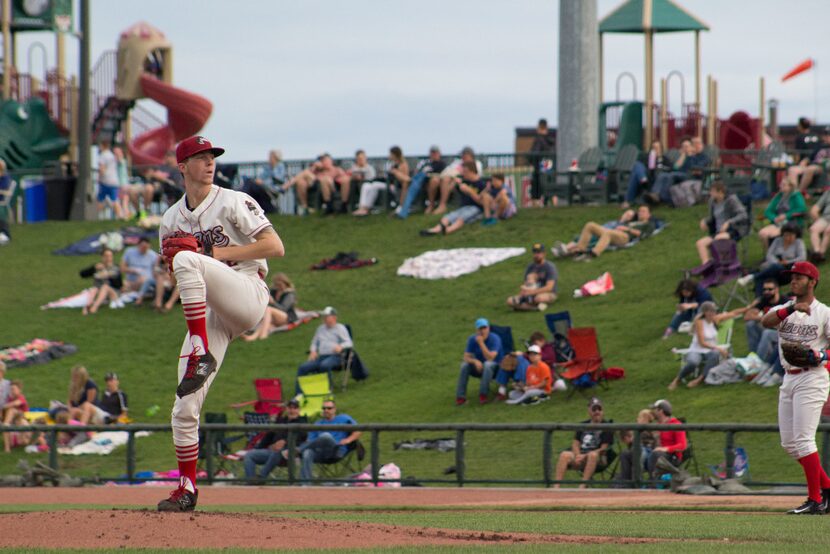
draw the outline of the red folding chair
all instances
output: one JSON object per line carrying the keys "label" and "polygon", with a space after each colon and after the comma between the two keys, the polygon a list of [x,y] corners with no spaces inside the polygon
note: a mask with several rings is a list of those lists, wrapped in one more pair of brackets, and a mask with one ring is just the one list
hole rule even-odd
{"label": "red folding chair", "polygon": [[267,414],[272,417],[280,415],[285,408],[282,397],[282,387],[280,378],[270,378],[266,379],[254,379],[254,385],[258,399],[231,405],[237,411],[241,408],[252,406],[253,411],[257,413]]}
{"label": "red folding chair", "polygon": [[564,370],[559,372],[560,377],[570,382],[571,395],[578,390],[582,393],[586,389],[598,384],[605,385],[602,377],[603,359],[600,352],[596,334],[596,329],[592,327],[581,327],[579,328],[569,328],[568,333],[568,339],[574,351],[574,357],[570,360],[557,365],[557,367]]}

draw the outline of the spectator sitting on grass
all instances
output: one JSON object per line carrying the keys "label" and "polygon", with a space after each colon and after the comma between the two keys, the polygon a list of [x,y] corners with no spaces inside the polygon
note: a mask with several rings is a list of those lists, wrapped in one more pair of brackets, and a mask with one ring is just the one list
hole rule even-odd
{"label": "spectator sitting on grass", "polygon": [[718,326],[721,322],[737,317],[745,312],[747,308],[740,308],[729,312],[717,313],[717,306],[714,302],[706,301],[700,307],[699,312],[693,323],[693,339],[683,359],[683,364],[677,375],[668,386],[668,390],[675,390],[682,379],[694,373],[702,362],[703,366],[700,376],[687,383],[688,388],[694,388],[703,382],[709,370],[719,363],[721,357],[728,358],[729,352],[726,347],[717,344]]}
{"label": "spectator sitting on grass", "polygon": [[[619,473],[614,478],[618,480],[630,481],[634,478],[633,463],[633,432],[629,430],[621,432],[621,442],[628,447],[620,453]],[[657,444],[657,438],[654,432],[646,430],[640,431],[640,457],[641,471],[647,469],[648,460],[650,456]],[[639,424],[650,424],[654,422],[655,416],[651,409],[642,409],[638,414],[636,421]]]}
{"label": "spectator sitting on grass", "polygon": [[664,332],[662,338],[666,339],[673,334],[678,332],[681,324],[692,321],[702,303],[708,301],[713,301],[711,293],[696,281],[692,279],[683,279],[678,283],[675,293],[679,301],[676,307],[676,311],[669,325]]}
{"label": "spectator sitting on grass", "polygon": [[10,391],[11,382],[7,379],[5,377],[7,369],[6,364],[2,361],[0,361],[0,421],[2,421],[2,406],[4,406],[8,399]]}
{"label": "spectator sitting on grass", "polygon": [[504,220],[509,219],[517,213],[516,204],[511,187],[505,187],[505,176],[501,173],[496,173],[492,175],[490,182],[485,189],[482,196],[483,218],[482,225],[492,225],[497,223],[499,219]]}
{"label": "spectator sitting on grass", "polygon": [[[2,406],[2,421],[4,425],[11,425],[26,413],[29,409],[27,401],[23,393],[23,384],[20,380],[15,380],[10,383],[10,387],[8,399]],[[10,432],[4,432],[3,435],[5,452],[9,452],[13,442],[13,438]]]}
{"label": "spectator sitting on grass", "polygon": [[179,299],[179,290],[173,275],[164,259],[160,255],[154,268],[154,278],[156,283],[155,292],[155,296],[153,304],[154,308],[157,312],[164,313],[169,312]]}
{"label": "spectator sitting on grass", "polygon": [[434,203],[436,194],[440,188],[440,197],[438,206],[431,213],[438,215],[444,214],[447,210],[447,204],[451,193],[459,182],[459,178],[463,172],[463,166],[468,163],[474,163],[476,167],[476,175],[483,175],[483,170],[481,162],[475,159],[475,155],[473,149],[469,147],[465,147],[462,151],[460,157],[455,159],[441,171],[440,178],[435,187],[431,181],[428,190],[428,200],[431,207]]}
{"label": "spectator sitting on grass", "polygon": [[[577,241],[564,245],[560,243],[555,246],[555,253],[563,256],[570,255],[575,255],[577,261],[590,261],[599,256],[611,245],[618,246],[624,246],[633,241],[646,238],[656,231],[650,208],[646,205],[642,205],[637,210],[635,219],[633,212],[627,211],[622,214],[618,224],[610,228],[592,221],[585,224]],[[597,240],[592,248],[590,245],[595,236]]]}
{"label": "spectator sitting on grass", "polygon": [[756,296],[761,296],[763,283],[768,279],[774,279],[778,281],[784,272],[790,268],[795,262],[807,260],[806,247],[801,239],[802,229],[793,222],[788,222],[781,229],[781,235],[774,239],[767,250],[764,261],[757,272],[748,274],[738,280],[738,284],[744,286],[754,282]]}
{"label": "spectator sitting on grass", "polygon": [[527,354],[530,364],[526,370],[524,383],[516,383],[516,388],[509,394],[510,398],[505,402],[508,404],[534,404],[548,399],[553,387],[553,379],[550,367],[541,359],[541,348],[537,345],[533,344],[528,347]]}
{"label": "spectator sitting on grass", "polygon": [[104,248],[101,254],[101,261],[81,271],[80,276],[84,278],[93,277],[93,287],[88,296],[88,303],[84,306],[82,311],[84,315],[96,313],[103,302],[109,298],[111,308],[123,308],[124,304],[119,299],[118,292],[123,284],[119,267],[114,264],[114,255],[112,249]]}
{"label": "spectator sitting on grass", "polygon": [[256,201],[267,215],[276,211],[276,207],[274,201],[279,187],[285,183],[287,176],[285,163],[282,160],[282,153],[278,150],[270,150],[268,156],[268,162],[266,166],[258,166],[256,176],[252,179],[245,179],[244,185],[242,190]]}
{"label": "spectator sitting on grass", "polygon": [[710,186],[709,216],[700,221],[700,228],[709,234],[695,243],[702,264],[706,263],[711,259],[710,246],[714,240],[729,239],[738,241],[748,233],[751,225],[745,207],[735,194],[728,194],[725,184],[721,181],[716,181]]}
{"label": "spectator sitting on grass", "polygon": [[781,230],[786,223],[792,222],[801,228],[807,210],[805,201],[801,192],[795,189],[795,184],[786,176],[779,184],[779,192],[771,199],[764,212],[767,223],[758,233],[765,251],[769,246],[770,242],[781,234]]}
{"label": "spectator sitting on grass", "polygon": [[137,245],[126,249],[121,259],[120,270],[123,281],[122,292],[137,292],[135,305],[138,306],[142,304],[145,297],[155,286],[154,267],[159,257],[157,253],[150,249],[150,242],[148,238],[141,237]]}
{"label": "spectator sitting on grass", "polygon": [[113,372],[108,372],[105,376],[105,390],[98,401],[95,412],[90,419],[90,422],[94,424],[112,424],[117,423],[121,420],[127,420],[128,414],[128,404],[127,395],[120,388],[120,382],[117,374]]}
{"label": "spectator sitting on grass", "polygon": [[90,422],[98,414],[99,410],[97,406],[99,389],[97,385],[89,376],[87,369],[83,366],[76,366],[71,369],[68,399],[69,414],[71,418],[77,420],[84,425]]}
{"label": "spectator sitting on grass", "polygon": [[[5,453],[10,453],[12,448],[21,447],[25,447],[30,444],[33,434],[31,431],[8,431],[3,433],[4,449]],[[7,423],[7,425],[16,426],[27,426],[30,424],[23,412],[17,412],[11,421]]]}
{"label": "spectator sitting on grass", "polygon": [[462,169],[462,175],[458,189],[461,194],[460,207],[441,218],[438,224],[431,228],[420,232],[421,236],[429,236],[441,234],[450,234],[460,229],[466,224],[472,223],[481,217],[482,211],[482,195],[485,185],[477,170],[474,162],[465,162]]}
{"label": "spectator sitting on grass", "polygon": [[[326,431],[322,430],[309,432],[307,440],[298,447],[298,452],[301,458],[301,480],[306,483],[310,482],[313,477],[313,465],[320,463],[331,463],[343,458],[359,439],[362,433],[358,431],[349,432],[343,431]],[[325,401],[322,407],[322,418],[314,424],[319,426],[334,425],[356,425],[357,421],[347,414],[337,414],[337,409],[334,400],[330,399]],[[287,451],[284,451],[284,457],[287,457]]]}
{"label": "spectator sitting on grass", "polygon": [[[602,471],[612,460],[608,460],[608,452],[614,441],[614,436],[612,431],[584,430],[576,433],[570,449],[561,452],[557,463],[555,477],[556,481],[561,481],[567,469],[582,470],[582,481],[590,480],[596,471]],[[588,404],[589,419],[580,423],[610,423],[603,418],[603,404],[599,398],[593,396]],[[584,482],[579,488],[584,488],[587,486]],[[561,484],[557,483],[554,487],[559,488]]]}
{"label": "spectator sitting on grass", "polygon": [[[661,458],[665,458],[671,465],[676,466],[682,461],[684,452],[687,447],[687,441],[686,432],[681,430],[675,431],[659,431],[659,446],[654,447],[647,460],[647,469],[652,479],[656,479],[659,474],[658,469],[658,463]],[[659,424],[682,425],[681,421],[672,416],[672,404],[667,400],[662,399],[655,402],[652,406],[656,421]]]}
{"label": "spectator sitting on grass", "polygon": [[[507,399],[507,388],[511,380],[516,384],[525,382],[526,376],[526,370],[530,363],[528,358],[525,352],[516,351],[507,353],[503,356],[497,373],[495,378],[499,386],[496,400],[502,401]],[[532,333],[527,342],[528,346],[537,346],[542,353],[542,360],[550,366],[555,363],[555,354],[551,345],[546,344],[546,339],[543,333],[537,331]]]}
{"label": "spectator sitting on grass", "polygon": [[327,153],[323,153],[307,168],[283,184],[282,189],[286,191],[295,185],[299,204],[298,209],[298,215],[307,215],[310,210],[308,204],[308,191],[319,182],[320,191],[326,211],[330,213],[334,210],[331,206],[331,194],[334,188],[335,181],[349,178],[341,168],[335,166],[332,157]]}
{"label": "spectator sitting on grass", "polygon": [[[448,166],[442,159],[441,152],[438,146],[431,146],[428,159],[418,164],[416,168],[405,197],[401,197],[400,210],[396,210],[397,218],[406,219],[410,212],[412,205],[416,200],[425,182],[427,183],[427,189],[433,191],[437,191],[440,186],[440,174]],[[435,199],[434,194],[430,198],[428,193],[429,201],[424,213],[427,214],[431,213],[435,207],[434,203]]]}
{"label": "spectator sitting on grass", "polygon": [[[345,349],[353,347],[353,343],[347,328],[337,321],[337,311],[329,305],[321,312],[324,323],[318,327],[312,339],[309,351],[308,361],[300,365],[297,372],[297,377],[324,372],[328,373],[330,382],[332,378],[332,371],[340,367],[341,363],[341,354]],[[299,382],[296,383],[296,392],[301,393]]]}
{"label": "spectator sitting on grass", "polygon": [[[265,433],[256,445],[244,455],[243,461],[246,479],[251,480],[265,480],[276,467],[286,465],[286,458],[283,454],[287,447],[288,431],[277,427],[275,430]],[[287,403],[286,411],[280,414],[274,422],[279,425],[308,423],[308,419],[305,415],[301,415],[299,402],[295,399],[291,399]],[[303,431],[297,434],[297,445],[306,442],[307,433]],[[258,479],[256,474],[258,465],[262,466]]]}
{"label": "spectator sitting on grass", "polygon": [[490,381],[497,372],[501,359],[502,341],[496,334],[491,332],[489,321],[484,318],[478,318],[475,323],[476,332],[468,338],[460,369],[456,392],[456,405],[460,406],[466,403],[467,386],[470,376],[480,378],[479,395],[479,404],[486,404],[489,400]]}
{"label": "spectator sitting on grass", "polygon": [[379,192],[384,189],[388,184],[381,180],[376,180],[376,171],[374,167],[368,163],[366,154],[364,150],[358,150],[355,155],[355,161],[351,168],[347,171],[350,177],[351,186],[355,187],[359,192],[359,197],[358,208],[351,214],[355,216],[364,216],[369,214],[376,201]]}
{"label": "spectator sitting on grass", "polygon": [[556,300],[558,288],[558,272],[556,267],[552,262],[546,261],[546,255],[544,245],[536,242],[532,247],[533,261],[527,266],[524,276],[524,281],[517,295],[512,296],[507,299],[507,304],[515,310],[522,311],[545,311],[549,304]]}
{"label": "spectator sitting on grass", "polygon": [[259,339],[266,339],[274,328],[297,321],[296,307],[297,295],[293,283],[285,273],[280,272],[274,275],[272,282],[273,286],[267,309],[263,318],[252,334],[244,334],[240,337],[247,342]]}

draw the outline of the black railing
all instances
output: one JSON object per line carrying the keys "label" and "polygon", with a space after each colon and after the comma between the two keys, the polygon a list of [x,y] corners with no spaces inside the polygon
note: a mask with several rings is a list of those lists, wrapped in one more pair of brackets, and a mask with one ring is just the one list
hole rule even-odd
{"label": "black railing", "polygon": [[[460,487],[469,484],[541,485],[547,487],[557,484],[584,484],[581,480],[566,479],[556,480],[553,473],[553,441],[555,432],[567,432],[570,441],[573,433],[580,430],[631,431],[633,435],[632,448],[632,468],[642,468],[640,448],[642,431],[682,430],[724,433],[724,467],[727,478],[734,477],[735,439],[737,433],[779,433],[778,425],[772,424],[720,423],[692,424],[640,424],[606,423],[601,424],[561,423],[491,424],[483,423],[457,423],[453,424],[370,424],[321,426],[310,424],[203,424],[200,428],[204,434],[203,453],[208,483],[225,482],[245,482],[244,478],[216,476],[215,471],[217,458],[215,437],[226,432],[258,432],[278,429],[286,432],[288,455],[286,477],[269,478],[266,482],[273,484],[296,484],[302,481],[297,477],[296,438],[299,432],[319,431],[369,432],[370,478],[361,481],[376,484],[383,482],[400,482],[402,479],[386,479],[379,477],[380,463],[380,437],[382,432],[455,432],[455,477],[450,479],[417,479],[420,484],[454,484]],[[525,479],[495,479],[471,478],[467,476],[465,438],[468,433],[485,432],[513,432],[518,431],[542,433],[541,477]],[[136,433],[141,431],[160,432],[171,432],[171,426],[162,424],[131,424],[127,425],[101,425],[95,426],[51,425],[7,426],[4,431],[35,431],[45,433],[49,447],[49,466],[58,471],[58,432],[121,431],[129,433],[126,448],[126,476],[114,477],[96,477],[96,481],[124,481],[128,482],[163,481],[172,479],[138,477],[136,473]],[[830,470],[830,424],[823,424],[818,427],[820,456],[825,470]],[[636,488],[657,482],[643,478],[640,472],[635,471],[631,481],[616,480],[590,481],[593,486],[623,486]],[[803,483],[760,481],[745,480],[745,486],[803,486]],[[352,478],[315,478],[312,482],[358,482]]]}

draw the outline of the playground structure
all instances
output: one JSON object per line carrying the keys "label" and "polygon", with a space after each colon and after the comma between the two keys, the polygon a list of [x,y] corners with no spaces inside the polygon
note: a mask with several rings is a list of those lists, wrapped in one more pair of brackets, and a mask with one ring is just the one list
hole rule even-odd
{"label": "playground structure", "polygon": [[[705,143],[729,151],[743,150],[749,147],[764,144],[764,78],[760,79],[758,116],[753,117],[744,111],[735,112],[725,119],[720,119],[717,114],[717,81],[708,75],[706,91],[707,104],[705,114],[702,109],[700,49],[700,33],[709,30],[709,26],[693,15],[670,0],[627,0],[599,22],[600,46],[600,92],[599,145],[607,153],[612,153],[629,143],[647,150],[653,140],[660,140],[665,148],[677,148],[683,137],[696,136],[703,138]],[[645,43],[644,100],[637,99],[637,80],[630,72],[622,72],[616,79],[616,100],[603,102],[603,35],[615,33],[643,34]],[[673,71],[660,80],[660,103],[654,101],[654,34],[673,32],[694,32],[694,99],[687,103],[684,77],[679,71]],[[671,87],[676,80],[679,87],[681,112],[676,114],[669,111]],[[620,100],[620,90],[624,77],[633,83],[633,100]],[[612,132],[615,139],[610,146],[608,138]],[[730,161],[741,163],[738,159]]]}
{"label": "playground structure", "polygon": [[[172,85],[172,46],[161,32],[143,21],[121,32],[117,50],[106,51],[101,55],[90,73],[90,120],[92,143],[105,139],[126,142],[134,165],[159,164],[176,142],[199,132],[210,117],[213,105],[207,99]],[[14,173],[41,173],[45,166],[65,155],[71,160],[78,160],[79,86],[77,77],[67,77],[64,68],[63,39],[71,24],[62,19],[61,28],[46,26],[35,28],[15,26],[16,10],[11,18],[4,12],[4,22],[3,96],[0,100],[0,155]],[[13,49],[14,33],[29,30],[54,31],[56,36],[57,68],[45,69],[43,77],[18,70]],[[143,98],[151,99],[168,109],[165,122],[135,101]],[[71,14],[71,3],[67,0],[63,7]],[[2,0],[4,9],[10,4]]]}

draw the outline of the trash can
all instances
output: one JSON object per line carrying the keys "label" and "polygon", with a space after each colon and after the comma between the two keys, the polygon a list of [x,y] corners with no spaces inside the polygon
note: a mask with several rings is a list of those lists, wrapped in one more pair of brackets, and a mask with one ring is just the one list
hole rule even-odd
{"label": "trash can", "polygon": [[46,220],[46,188],[43,181],[38,179],[25,179],[22,183],[25,213],[25,221],[28,223],[40,222]]}
{"label": "trash can", "polygon": [[70,213],[76,184],[77,180],[76,177],[48,177],[45,181],[46,213],[47,220],[68,220]]}

